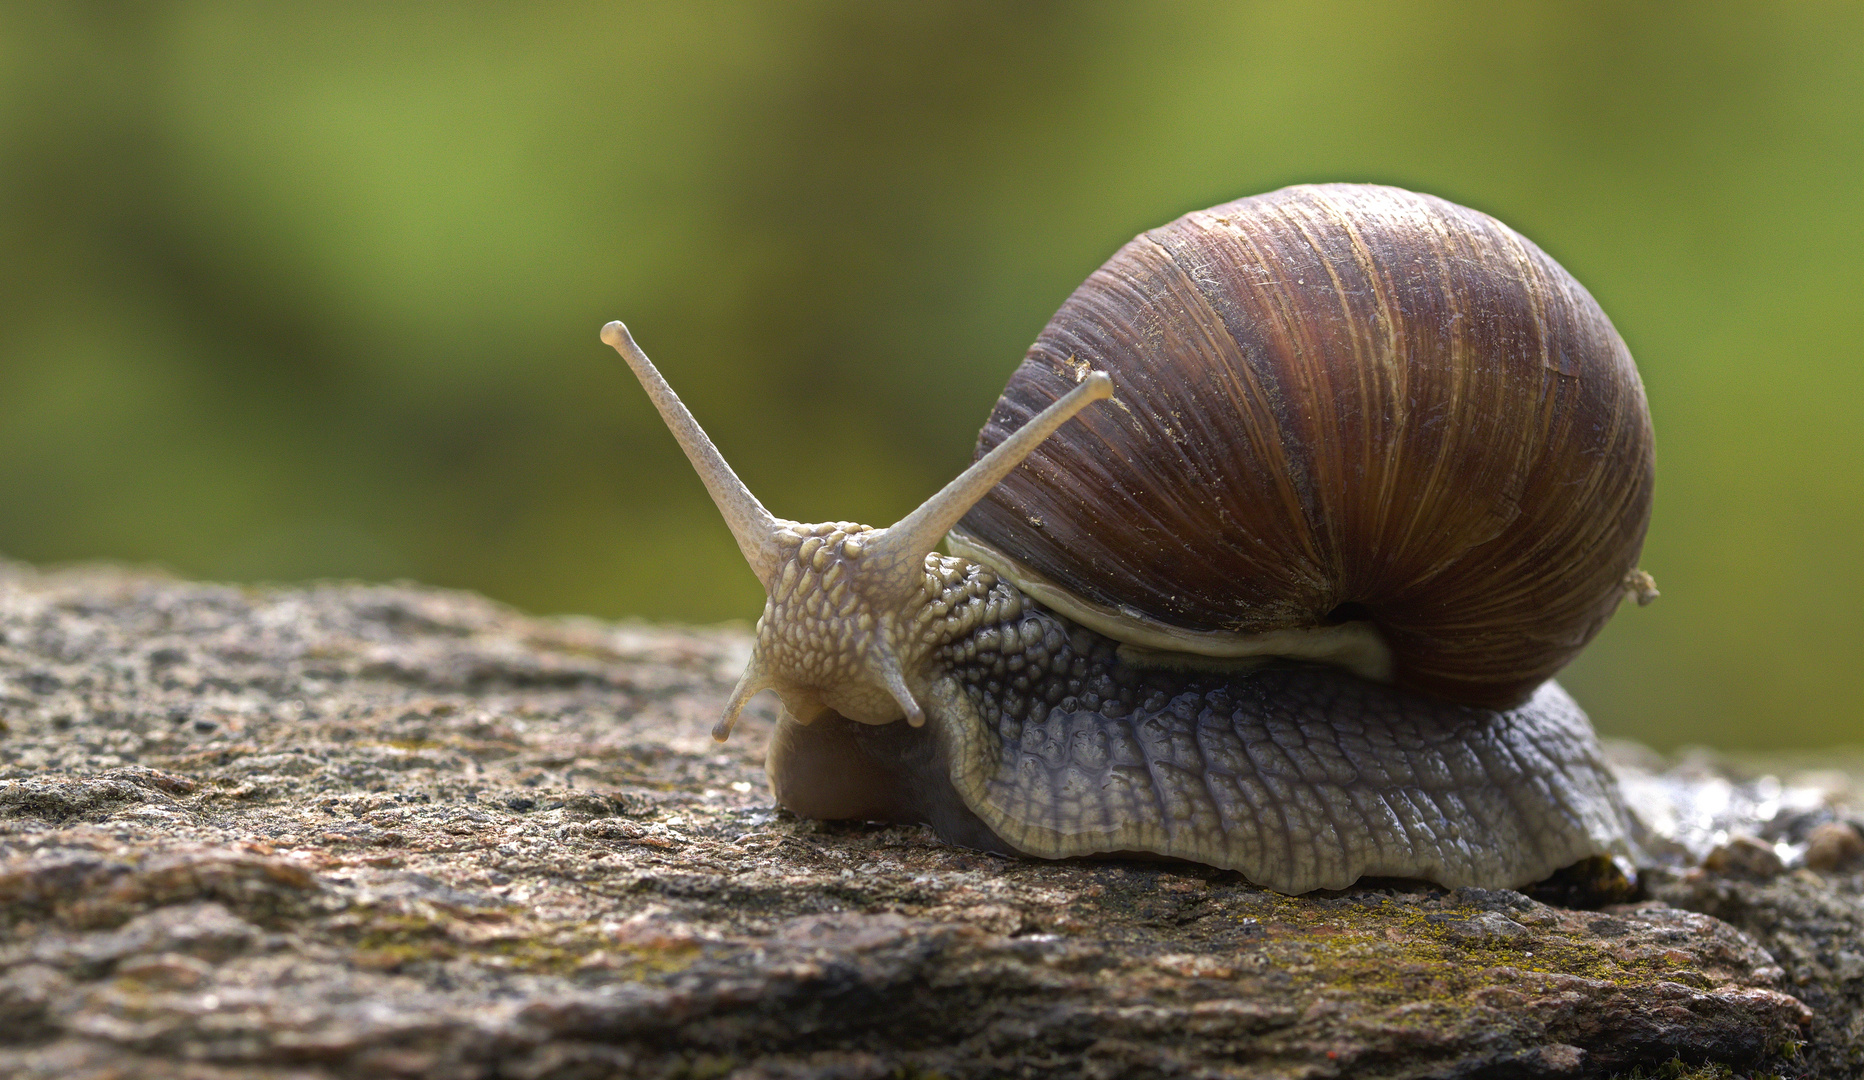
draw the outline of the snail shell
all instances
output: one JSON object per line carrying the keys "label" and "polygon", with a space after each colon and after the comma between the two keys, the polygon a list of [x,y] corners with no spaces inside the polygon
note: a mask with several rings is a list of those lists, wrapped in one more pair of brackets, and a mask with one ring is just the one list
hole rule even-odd
{"label": "snail shell", "polygon": [[1205,655],[1313,655],[1454,702],[1502,707],[1518,704],[1594,637],[1624,596],[1649,522],[1654,441],[1642,386],[1626,346],[1588,292],[1538,247],[1491,217],[1437,198],[1388,187],[1337,184],[1294,187],[1189,214],[1128,243],[1069,298],[1030,349],[978,439],[980,457],[1094,367],[1112,374],[1121,407],[1092,410],[1057,432],[967,515],[953,534],[953,550],[986,563],[1070,618],[1124,641]]}

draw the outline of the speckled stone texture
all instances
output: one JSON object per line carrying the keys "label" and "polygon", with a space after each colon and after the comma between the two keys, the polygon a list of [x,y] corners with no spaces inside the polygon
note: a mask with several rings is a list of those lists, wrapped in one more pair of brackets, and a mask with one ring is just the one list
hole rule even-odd
{"label": "speckled stone texture", "polygon": [[[98,569],[47,574],[0,563],[0,1077],[184,1077],[1220,1077],[1580,1076],[1682,1059],[1797,1076],[1856,1076],[1864,1043],[1864,904],[1842,809],[1775,798],[1747,839],[1689,834],[1659,853],[1650,899],[1596,910],[1556,907],[1517,893],[1383,884],[1294,899],[1253,888],[1234,874],[1185,864],[1012,860],[942,845],[924,828],[814,824],[772,809],[760,768],[771,708],[760,701],[726,747],[706,734],[748,653],[748,635],[526,618],[471,595],[412,587],[229,588]],[[1671,774],[1644,762],[1642,799],[1655,815],[1721,783],[1723,813],[1771,790],[1707,773]]]}

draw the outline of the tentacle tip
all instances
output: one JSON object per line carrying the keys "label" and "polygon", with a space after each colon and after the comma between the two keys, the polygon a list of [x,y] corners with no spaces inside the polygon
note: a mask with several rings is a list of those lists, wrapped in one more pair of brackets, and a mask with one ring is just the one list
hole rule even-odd
{"label": "tentacle tip", "polygon": [[888,689],[909,725],[915,728],[923,726],[925,719],[924,711],[902,678],[897,668],[890,663],[890,669],[884,674]]}
{"label": "tentacle tip", "polygon": [[1111,376],[1105,371],[1096,370],[1091,372],[1086,376],[1081,385],[1087,387],[1087,395],[1090,400],[1104,400],[1112,397],[1113,392]]}
{"label": "tentacle tip", "polygon": [[621,349],[632,342],[631,336],[625,325],[620,320],[610,322],[603,326],[600,336],[603,342],[613,348]]}
{"label": "tentacle tip", "polygon": [[732,716],[721,719],[714,727],[711,732],[711,736],[716,742],[723,743],[727,742],[735,725],[736,717]]}

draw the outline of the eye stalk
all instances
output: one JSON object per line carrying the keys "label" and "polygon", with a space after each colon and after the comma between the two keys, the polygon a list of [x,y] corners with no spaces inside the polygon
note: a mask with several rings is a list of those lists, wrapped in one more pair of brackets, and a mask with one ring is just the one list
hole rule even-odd
{"label": "eye stalk", "polygon": [[925,721],[912,676],[923,644],[911,632],[915,607],[936,585],[928,582],[927,558],[957,521],[1061,425],[1092,402],[1112,397],[1112,381],[1103,371],[1086,372],[1079,383],[896,524],[881,529],[846,522],[806,525],[772,516],[741,481],[619,321],[605,325],[601,337],[628,362],[710,492],[768,598],[751,660],[712,734],[724,742],[749,698],[764,689],[775,689],[793,716],[806,724],[829,709],[865,724],[884,724],[903,718],[916,727]]}
{"label": "eye stalk", "polygon": [[626,360],[712,496],[754,574],[768,589],[777,567],[778,556],[772,537],[779,523],[744,485],[668,384],[636,344],[622,321],[612,321],[603,327],[600,337]]}

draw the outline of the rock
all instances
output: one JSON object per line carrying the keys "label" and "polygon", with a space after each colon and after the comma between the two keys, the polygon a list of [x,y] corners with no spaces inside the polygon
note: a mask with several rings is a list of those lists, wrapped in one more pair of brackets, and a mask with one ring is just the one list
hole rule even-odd
{"label": "rock", "polygon": [[[474,596],[415,587],[229,588],[106,570],[46,574],[0,563],[0,1076],[70,1080],[102,1076],[250,1078],[389,1077],[1393,1076],[1580,1076],[1683,1061],[1838,1077],[1864,1049],[1864,911],[1857,881],[1791,866],[1769,876],[1703,873],[1704,837],[1748,829],[1811,860],[1834,810],[1816,800],[1759,820],[1766,791],[1720,773],[1629,772],[1653,815],[1685,805],[1692,832],[1653,827],[1646,897],[1590,910],[1575,905],[1632,892],[1618,867],[1588,866],[1534,894],[1377,881],[1337,893],[1282,897],[1210,868],[1153,862],[1009,860],[939,844],[926,829],[802,821],[771,807],[760,765],[772,717],[754,707],[727,746],[707,734],[749,651],[745,634],[524,617]],[[1728,820],[1697,813],[1711,782]]]}
{"label": "rock", "polygon": [[1703,868],[1713,873],[1737,876],[1766,881],[1785,872],[1785,864],[1773,846],[1753,836],[1737,836],[1716,848],[1704,859]]}
{"label": "rock", "polygon": [[1809,835],[1804,860],[1807,867],[1817,870],[1842,870],[1864,861],[1864,838],[1853,825],[1843,822],[1828,822],[1815,827]]}

